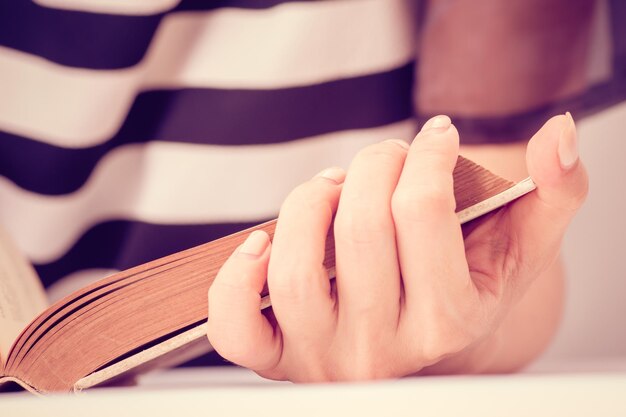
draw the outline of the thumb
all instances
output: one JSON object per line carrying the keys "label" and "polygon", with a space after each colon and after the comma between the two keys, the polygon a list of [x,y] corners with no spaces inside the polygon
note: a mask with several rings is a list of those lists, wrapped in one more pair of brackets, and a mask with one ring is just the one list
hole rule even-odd
{"label": "thumb", "polygon": [[562,238],[570,222],[585,200],[588,190],[588,179],[586,171],[578,155],[578,149],[576,128],[571,114],[556,116],[547,121],[529,142],[526,157],[528,171],[538,190],[529,194],[510,207],[512,237],[516,236],[518,259],[521,265],[530,265],[534,268],[544,268],[555,259],[558,254]]}

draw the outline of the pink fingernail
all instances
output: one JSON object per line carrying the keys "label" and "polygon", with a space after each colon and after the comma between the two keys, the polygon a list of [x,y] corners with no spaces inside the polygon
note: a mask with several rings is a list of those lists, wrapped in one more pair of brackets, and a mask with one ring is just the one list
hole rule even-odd
{"label": "pink fingernail", "polygon": [[579,157],[578,144],[576,129],[574,121],[570,113],[566,112],[567,121],[560,134],[558,146],[558,154],[561,166],[564,170],[570,169],[577,161]]}
{"label": "pink fingernail", "polygon": [[424,125],[421,130],[423,132],[442,132],[446,131],[450,127],[452,123],[450,118],[445,115],[438,115],[428,120]]}
{"label": "pink fingernail", "polygon": [[268,246],[269,242],[268,234],[260,230],[255,230],[250,234],[244,242],[240,249],[239,253],[252,256],[259,256],[263,254]]}

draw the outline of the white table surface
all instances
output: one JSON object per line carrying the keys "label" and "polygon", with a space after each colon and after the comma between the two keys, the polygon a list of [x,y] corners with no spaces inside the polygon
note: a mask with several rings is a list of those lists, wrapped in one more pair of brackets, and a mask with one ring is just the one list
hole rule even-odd
{"label": "white table surface", "polygon": [[26,393],[0,394],[0,416],[97,416],[115,417],[129,415],[176,416],[197,415],[212,415],[281,416],[364,415],[393,416],[397,415],[512,416],[626,416],[626,358],[613,360],[568,362],[537,365],[520,374],[497,376],[466,376],[417,378],[354,384],[320,384],[296,385],[289,383],[268,381],[247,370],[235,368],[181,369],[165,371],[143,377],[135,387],[95,389],[78,395],[54,395],[42,399]]}

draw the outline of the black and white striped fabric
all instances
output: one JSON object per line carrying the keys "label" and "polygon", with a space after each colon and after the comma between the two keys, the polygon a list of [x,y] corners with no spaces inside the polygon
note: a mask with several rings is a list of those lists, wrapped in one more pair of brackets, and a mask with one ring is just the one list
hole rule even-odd
{"label": "black and white striped fabric", "polygon": [[[420,34],[430,17],[419,0],[340,0],[318,1],[247,0],[9,0],[0,2],[0,224],[7,229],[34,264],[54,299],[114,270],[124,269],[219,237],[275,216],[283,199],[293,187],[327,166],[345,166],[362,146],[392,137],[411,140],[419,122],[430,114],[419,106]],[[581,116],[625,98],[626,87],[625,1],[598,0],[594,6],[594,25],[590,37],[588,83],[574,94],[507,114],[477,115],[452,112],[463,137],[475,142],[500,142],[525,136],[549,115],[568,109]]]}

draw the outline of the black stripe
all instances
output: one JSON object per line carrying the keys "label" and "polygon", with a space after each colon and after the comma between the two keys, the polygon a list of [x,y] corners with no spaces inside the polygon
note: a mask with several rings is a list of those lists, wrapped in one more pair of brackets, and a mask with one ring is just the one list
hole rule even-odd
{"label": "black stripe", "polygon": [[206,10],[212,10],[222,8],[239,8],[257,10],[271,8],[286,3],[292,3],[296,2],[301,3],[319,3],[322,1],[336,1],[334,0],[208,0],[182,0],[178,6],[173,11]]}
{"label": "black stripe", "polygon": [[59,64],[68,66],[95,69],[118,69],[136,65],[143,57],[159,24],[165,15],[176,11],[209,10],[226,7],[257,9],[269,8],[292,0],[183,0],[174,10],[151,15],[135,16],[85,12],[42,7],[30,0],[1,0],[0,5],[0,45],[42,57]]}
{"label": "black stripe", "polygon": [[611,21],[611,36],[612,34],[611,44],[613,56],[613,67],[614,75],[619,77],[626,78],[626,2],[623,0],[610,0],[609,17]]}
{"label": "black stripe", "polygon": [[41,7],[29,0],[0,1],[0,45],[15,49],[42,57],[62,65],[95,69],[114,69],[132,66],[138,63],[144,55],[156,29],[164,14],[145,16],[127,16],[104,14],[98,14]]}
{"label": "black stripe", "polygon": [[89,268],[106,268],[124,270],[176,252],[202,244],[253,226],[262,222],[246,223],[207,224],[193,225],[159,225],[135,221],[116,220],[98,224],[88,230],[64,256],[53,262],[45,264],[36,264],[35,267],[43,283],[47,287],[70,273]]}
{"label": "black stripe", "polygon": [[108,152],[121,145],[155,140],[177,142],[229,145],[277,143],[336,131],[377,127],[407,119],[412,116],[411,91],[414,64],[408,64],[400,68],[383,73],[329,82],[311,86],[272,90],[240,90],[192,89],[149,91],[138,96],[118,134],[102,145],[83,149],[70,149],[53,146],[0,131],[0,173],[25,189],[43,194],[55,195],[73,192],[82,186],[99,160]]}
{"label": "black stripe", "polygon": [[[615,77],[608,82],[592,86],[581,94],[550,103],[521,113],[498,117],[469,117],[450,115],[459,132],[462,144],[501,144],[529,140],[550,117],[570,111],[576,120],[578,120],[593,114],[626,100],[626,76],[621,78]],[[418,123],[422,125],[435,114],[420,113],[417,117]]]}

